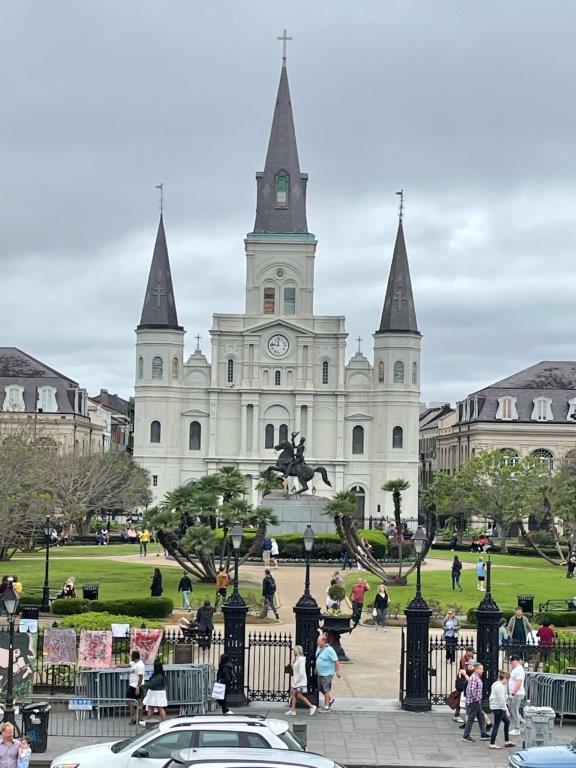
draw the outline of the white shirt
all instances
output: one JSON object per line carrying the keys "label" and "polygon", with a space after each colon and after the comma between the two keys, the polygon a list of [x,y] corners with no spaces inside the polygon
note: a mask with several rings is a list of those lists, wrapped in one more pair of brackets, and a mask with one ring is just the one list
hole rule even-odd
{"label": "white shirt", "polygon": [[271,552],[272,556],[276,556],[279,555],[279,547],[276,541],[276,540],[273,539],[271,543]]}
{"label": "white shirt", "polygon": [[508,689],[509,693],[514,693],[517,681],[520,680],[521,681],[521,685],[516,694],[520,696],[525,696],[525,689],[524,684],[525,676],[525,672],[522,664],[519,664],[511,671],[508,685]]}
{"label": "white shirt", "polygon": [[299,656],[293,663],[293,668],[291,686],[293,688],[307,687],[306,664],[306,660],[304,656]]}
{"label": "white shirt", "polygon": [[142,683],[144,679],[145,670],[145,666],[144,661],[140,660],[138,661],[131,661],[130,664],[129,686],[136,688],[138,684],[139,677],[142,676]]}

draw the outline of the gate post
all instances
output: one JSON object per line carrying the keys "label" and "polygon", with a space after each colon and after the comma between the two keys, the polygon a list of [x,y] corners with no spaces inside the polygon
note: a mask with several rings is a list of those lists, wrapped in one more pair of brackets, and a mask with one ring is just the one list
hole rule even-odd
{"label": "gate post", "polygon": [[235,670],[235,679],[227,686],[226,697],[226,702],[233,706],[244,706],[249,703],[245,693],[244,681],[245,677],[245,636],[246,618],[249,608],[239,592],[238,570],[239,550],[243,533],[237,522],[232,529],[230,536],[232,540],[235,564],[233,587],[233,592],[223,604],[222,609],[224,620],[224,651],[229,656]]}
{"label": "gate post", "polygon": [[[418,712],[430,711],[431,707],[429,692],[429,633],[430,619],[432,612],[429,608],[421,593],[420,567],[421,563],[420,554],[417,553],[417,571],[416,594],[404,612],[406,616],[406,694],[402,703],[402,709],[407,711]],[[417,532],[414,536],[415,541],[417,538]]]}
{"label": "gate post", "polygon": [[476,611],[477,621],[477,660],[484,665],[482,706],[486,712],[489,708],[489,697],[492,684],[497,678],[499,666],[499,624],[502,614],[491,593],[491,561],[489,555],[486,567],[486,592]]}
{"label": "gate post", "polygon": [[[304,593],[293,608],[296,623],[295,632],[295,644],[302,646],[304,656],[306,660],[306,670],[309,684],[307,697],[313,705],[318,703],[317,676],[311,673],[314,667],[318,635],[320,615],[320,609],[315,599],[310,592],[310,554],[313,544],[313,532],[309,525],[304,535],[304,539],[306,558],[305,585]],[[301,702],[297,702],[298,707]]]}

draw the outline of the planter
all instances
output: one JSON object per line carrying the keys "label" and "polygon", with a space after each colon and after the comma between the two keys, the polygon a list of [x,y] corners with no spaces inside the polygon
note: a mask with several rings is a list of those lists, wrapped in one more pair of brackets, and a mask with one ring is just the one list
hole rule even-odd
{"label": "planter", "polygon": [[351,626],[353,619],[352,615],[330,615],[322,614],[321,617],[323,621],[322,628],[323,632],[328,636],[330,645],[333,647],[337,654],[339,661],[350,661],[341,644],[341,634],[350,633],[355,626]]}

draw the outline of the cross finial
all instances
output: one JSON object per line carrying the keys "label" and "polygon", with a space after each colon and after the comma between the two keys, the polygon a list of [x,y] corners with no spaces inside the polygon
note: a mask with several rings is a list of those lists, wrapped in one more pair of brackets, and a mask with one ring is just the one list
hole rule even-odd
{"label": "cross finial", "polygon": [[200,341],[202,337],[198,334],[195,338],[196,338],[197,344],[196,351],[199,352],[200,352]]}
{"label": "cross finial", "polygon": [[287,54],[287,41],[292,40],[292,37],[287,36],[287,30],[284,28],[282,36],[277,37],[277,40],[281,40],[283,43],[283,66],[286,66]]}
{"label": "cross finial", "polygon": [[160,190],[159,201],[160,210],[161,216],[163,213],[163,205],[164,201],[163,194],[163,183],[158,184],[160,185],[156,185],[156,189]]}
{"label": "cross finial", "polygon": [[403,218],[403,212],[404,206],[403,201],[404,195],[404,191],[402,188],[400,191],[396,193],[400,198],[399,209],[399,221],[402,222]]}
{"label": "cross finial", "polygon": [[361,351],[361,346],[362,338],[359,336],[357,339],[358,345],[357,354],[361,354],[362,350]]}

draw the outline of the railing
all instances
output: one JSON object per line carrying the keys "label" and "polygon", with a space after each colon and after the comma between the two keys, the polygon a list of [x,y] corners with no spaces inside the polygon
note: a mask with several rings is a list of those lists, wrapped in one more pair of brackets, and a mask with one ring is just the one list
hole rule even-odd
{"label": "railing", "polygon": [[261,632],[249,634],[246,650],[245,678],[248,698],[252,701],[277,702],[289,700],[289,689],[290,677],[285,670],[286,665],[291,663],[293,639],[291,635],[283,633],[272,633]]}
{"label": "railing", "polygon": [[429,689],[431,705],[445,704],[447,696],[455,689],[455,682],[459,667],[459,661],[467,647],[475,647],[475,640],[471,637],[461,637],[452,642],[448,642],[441,636],[432,636],[429,642]]}
{"label": "railing", "polygon": [[[109,699],[97,701],[66,696],[59,696],[49,698],[50,709],[48,713],[48,736],[57,736],[86,738],[95,737],[108,737],[112,740],[125,738],[135,735],[138,729],[138,719],[136,702],[123,699]],[[41,697],[36,696],[28,698],[28,703],[47,701]],[[32,737],[33,743],[35,734],[28,729],[28,735]]]}

